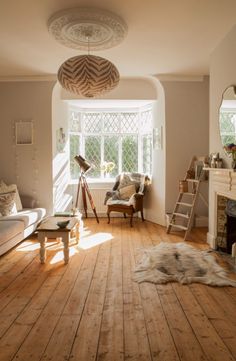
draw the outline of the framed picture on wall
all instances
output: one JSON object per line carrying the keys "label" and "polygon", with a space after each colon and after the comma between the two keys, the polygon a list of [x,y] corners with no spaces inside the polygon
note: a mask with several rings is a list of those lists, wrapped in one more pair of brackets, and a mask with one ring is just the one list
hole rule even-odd
{"label": "framed picture on wall", "polygon": [[19,121],[15,123],[15,133],[16,145],[32,145],[33,143],[33,122],[31,121]]}
{"label": "framed picture on wall", "polygon": [[58,129],[57,128],[56,135],[56,142],[57,152],[60,153],[64,152],[65,151],[66,139],[65,133],[62,127]]}
{"label": "framed picture on wall", "polygon": [[158,126],[158,127],[153,128],[153,149],[156,150],[161,150],[163,145],[162,144],[162,126]]}

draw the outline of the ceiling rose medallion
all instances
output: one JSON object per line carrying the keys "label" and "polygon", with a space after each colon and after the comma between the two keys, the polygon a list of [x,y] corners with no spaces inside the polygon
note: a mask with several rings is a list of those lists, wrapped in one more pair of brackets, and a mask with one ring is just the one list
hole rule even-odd
{"label": "ceiling rose medallion", "polygon": [[90,50],[104,50],[115,46],[122,42],[127,33],[127,25],[120,17],[110,12],[98,9],[88,8],[76,8],[74,9],[64,10],[58,12],[51,17],[48,22],[48,28],[49,32],[57,41],[66,46],[74,49],[87,50],[87,40],[86,35],[89,31],[90,35]]}
{"label": "ceiling rose medallion", "polygon": [[81,50],[88,50],[87,55],[80,55],[67,59],[60,67],[58,71],[58,80],[63,88],[70,92],[74,93],[78,95],[91,98],[100,96],[112,90],[118,85],[120,78],[119,73],[115,65],[105,58],[89,54],[90,50],[101,50],[110,48],[116,46],[123,40],[127,33],[127,26],[121,18],[109,12],[96,9],[81,8],[77,8],[56,13],[49,19],[48,26],[48,30],[58,42],[68,47]]}

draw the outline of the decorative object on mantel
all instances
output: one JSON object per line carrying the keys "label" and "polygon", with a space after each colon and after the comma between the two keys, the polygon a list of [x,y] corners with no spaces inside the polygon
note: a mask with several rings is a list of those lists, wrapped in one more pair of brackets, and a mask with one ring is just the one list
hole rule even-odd
{"label": "decorative object on mantel", "polygon": [[229,144],[225,146],[224,147],[224,148],[228,154],[230,154],[232,158],[232,164],[231,162],[232,169],[236,169],[236,144],[232,143],[230,144]]}
{"label": "decorative object on mantel", "polygon": [[144,250],[144,254],[140,262],[135,269],[135,274],[133,280],[139,283],[144,282],[149,282],[157,284],[164,284],[170,282],[178,282],[183,284],[196,283],[200,283],[215,286],[229,286],[236,287],[236,280],[231,279],[229,278],[226,270],[218,264],[214,256],[208,250],[202,251],[183,243],[172,244],[170,243],[162,242],[158,245]]}
{"label": "decorative object on mantel", "polygon": [[116,46],[123,40],[127,33],[127,25],[122,19],[114,14],[109,12],[91,8],[76,8],[58,12],[49,19],[48,26],[49,32],[62,44],[68,47],[88,51],[88,55],[80,55],[70,58],[63,63],[59,69],[58,74],[58,79],[62,87],[68,91],[86,97],[96,97],[112,90],[118,85],[120,77],[117,68],[107,59],[89,54],[90,50],[98,50],[107,49]]}
{"label": "decorative object on mantel", "polygon": [[222,168],[223,166],[223,162],[222,158],[219,157],[219,153],[211,153],[210,156],[210,167],[213,168]]}

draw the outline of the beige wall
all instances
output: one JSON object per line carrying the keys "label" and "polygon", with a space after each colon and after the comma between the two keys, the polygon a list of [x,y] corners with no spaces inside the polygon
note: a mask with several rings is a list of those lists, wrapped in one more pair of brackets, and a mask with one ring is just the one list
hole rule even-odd
{"label": "beige wall", "polygon": [[[37,199],[38,206],[46,207],[49,213],[52,211],[52,130],[51,101],[54,82],[11,82],[7,83],[0,83],[0,122],[1,126],[0,139],[0,179],[4,180],[8,183],[18,183],[20,193],[30,195]],[[34,128],[34,145],[25,145],[15,146],[14,131],[14,126],[15,122],[21,120],[33,120]]]}
{"label": "beige wall", "polygon": [[164,90],[160,82],[156,79],[153,81],[157,90],[158,95],[158,99],[154,106],[154,110],[153,127],[158,127],[162,132],[162,149],[153,149],[153,171],[152,184],[149,191],[146,204],[145,217],[149,220],[158,224],[165,225],[165,213],[166,191],[166,144],[165,103],[165,97]]}
{"label": "beige wall", "polygon": [[[205,77],[203,81],[162,81],[165,94],[165,109],[166,113],[165,117],[166,129],[166,211],[171,212],[177,197],[179,180],[184,178],[187,169],[191,159],[195,155],[207,155],[209,151],[209,90],[209,86],[208,77]],[[207,207],[199,202],[197,213],[201,215],[207,214]],[[206,197],[207,187],[202,184],[202,190]]]}
{"label": "beige wall", "polygon": [[[69,152],[68,131],[68,105],[66,101],[61,100],[61,88],[57,82],[53,90],[52,99],[52,150],[53,182],[53,206],[55,212],[62,211],[66,210],[71,208],[71,192],[69,188],[70,174]],[[65,135],[65,146],[63,151],[59,151],[57,147],[57,133],[61,127]]]}
{"label": "beige wall", "polygon": [[[219,128],[219,110],[224,90],[231,85],[236,85],[236,24],[211,54],[210,73],[210,152],[219,152],[225,163],[225,166],[230,168],[231,161],[224,152],[221,142]],[[216,244],[215,240],[216,232],[215,212],[216,202],[215,204],[216,196],[216,192],[213,185],[210,192],[209,203],[210,206],[209,211],[209,225],[208,242],[213,248]],[[210,185],[212,181],[212,176],[210,172]]]}
{"label": "beige wall", "polygon": [[[65,121],[67,110],[66,104],[61,98],[60,88],[52,82],[12,82],[10,83],[0,83],[1,128],[0,141],[0,177],[9,182],[18,183],[21,192],[35,196],[38,201],[38,205],[46,207],[49,213],[55,210],[66,207],[70,202],[72,192],[68,186],[69,180],[68,143],[63,153],[58,153],[56,149],[56,131],[61,127],[67,132],[67,125]],[[150,78],[126,79],[122,80],[116,95],[110,93],[110,99],[149,99],[156,100],[154,108],[154,127],[163,127],[163,148],[153,152],[153,180],[145,206],[145,215],[147,219],[160,224],[165,224],[165,212],[172,210],[178,190],[178,181],[183,177],[190,158],[193,154],[208,153],[208,82],[206,78],[204,82],[164,82],[160,83],[156,78]],[[14,122],[18,120],[30,120],[34,120],[35,136],[35,141],[33,146],[14,147]]]}
{"label": "beige wall", "polygon": [[212,53],[211,55],[210,74],[210,152],[220,152],[221,157],[223,157],[225,161],[226,165],[230,166],[230,161],[223,150],[220,137],[218,116],[219,114],[219,108],[221,104],[222,96],[223,93],[226,88],[231,85],[236,85],[236,24],[232,29]]}

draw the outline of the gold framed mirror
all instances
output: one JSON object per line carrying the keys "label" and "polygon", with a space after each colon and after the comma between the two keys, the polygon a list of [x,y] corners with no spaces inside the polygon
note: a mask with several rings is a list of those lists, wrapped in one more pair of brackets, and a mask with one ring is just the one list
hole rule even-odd
{"label": "gold framed mirror", "polygon": [[[236,145],[236,85],[232,85],[227,88],[224,92],[222,96],[222,100],[221,105],[219,111],[219,123],[220,133],[222,145],[224,148],[226,150],[226,147],[230,145]],[[226,151],[226,154],[230,156],[230,153]]]}

